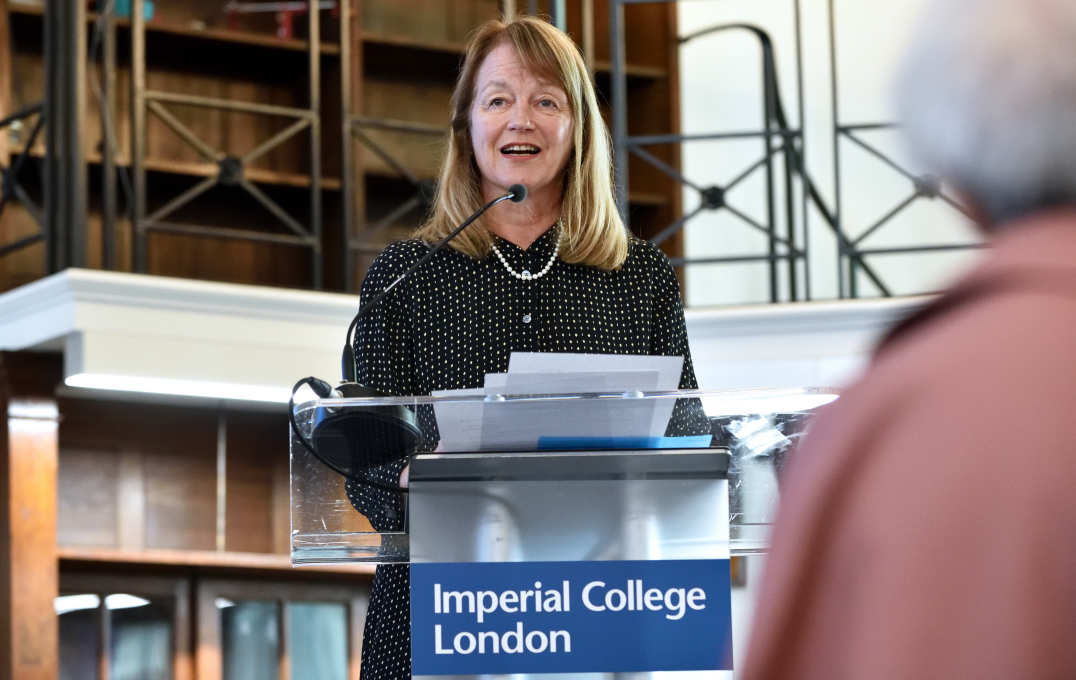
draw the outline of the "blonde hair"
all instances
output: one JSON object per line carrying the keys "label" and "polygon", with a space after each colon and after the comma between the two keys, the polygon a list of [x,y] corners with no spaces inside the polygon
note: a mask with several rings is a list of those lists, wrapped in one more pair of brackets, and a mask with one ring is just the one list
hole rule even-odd
{"label": "blonde hair", "polygon": [[[461,72],[451,99],[452,119],[432,212],[427,222],[415,232],[415,236],[429,242],[441,239],[484,204],[470,133],[470,112],[474,99],[477,73],[486,56],[502,42],[510,43],[529,70],[558,84],[566,93],[573,120],[573,146],[565,171],[560,225],[560,259],[566,262],[589,265],[606,270],[618,269],[627,257],[628,235],[615,206],[612,190],[610,140],[598,104],[590,74],[576,46],[568,36],[544,20],[533,17],[521,17],[507,23],[492,20],[479,27],[470,42]],[[464,230],[450,245],[457,250],[477,259],[487,257],[491,251],[492,235],[480,222]]]}

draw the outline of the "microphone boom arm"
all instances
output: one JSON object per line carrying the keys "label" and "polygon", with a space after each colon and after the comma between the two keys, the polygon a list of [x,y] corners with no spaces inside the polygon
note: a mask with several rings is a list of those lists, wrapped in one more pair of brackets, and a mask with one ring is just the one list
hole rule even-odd
{"label": "microphone boom arm", "polygon": [[361,303],[345,334],[345,344],[342,355],[342,377],[345,382],[357,382],[358,369],[353,348],[353,334],[364,312],[378,303],[398,284],[427,262],[442,248],[479,217],[494,206],[506,200],[519,202],[526,197],[526,188],[521,185],[512,185],[507,193],[489,202],[450,233],[430,248],[427,253],[396,278],[366,303]]}

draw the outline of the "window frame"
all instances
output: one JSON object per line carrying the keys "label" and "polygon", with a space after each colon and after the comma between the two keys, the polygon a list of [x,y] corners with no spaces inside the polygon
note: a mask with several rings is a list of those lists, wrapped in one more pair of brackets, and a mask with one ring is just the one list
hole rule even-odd
{"label": "window frame", "polygon": [[[191,623],[189,579],[185,577],[151,576],[60,570],[58,593],[92,593],[102,596],[113,593],[125,593],[155,597],[170,597],[174,600],[172,647],[172,680],[193,680],[193,673],[190,637]],[[99,679],[106,680],[109,676],[109,656],[110,636],[109,613],[103,602],[98,608],[99,645],[97,650]]]}
{"label": "window frame", "polygon": [[290,680],[289,635],[283,606],[290,602],[327,602],[343,604],[347,607],[348,635],[348,678],[358,678],[363,638],[363,629],[369,601],[369,582],[355,582],[341,581],[313,584],[307,582],[208,578],[196,580],[196,627],[197,633],[195,666],[198,680],[222,680],[222,648],[220,620],[215,600],[219,597],[235,600],[251,600],[272,601],[281,603],[279,676],[280,680]]}

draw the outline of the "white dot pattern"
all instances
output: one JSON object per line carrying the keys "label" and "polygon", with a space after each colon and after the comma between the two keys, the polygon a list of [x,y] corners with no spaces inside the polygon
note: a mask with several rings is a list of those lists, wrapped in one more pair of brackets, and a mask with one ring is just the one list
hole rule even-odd
{"label": "white dot pattern", "polygon": [[[366,314],[354,336],[359,382],[390,395],[423,395],[435,390],[479,387],[486,373],[505,372],[512,351],[676,355],[685,357],[679,388],[697,388],[689,350],[678,281],[665,255],[652,244],[632,237],[625,265],[613,272],[556,260],[544,277],[525,281],[512,276],[495,256],[477,260],[446,247]],[[410,648],[409,575],[406,566],[380,566],[376,572],[365,627],[360,680],[393,680],[410,678]],[[361,296],[374,296],[428,251],[428,245],[415,239],[391,244],[373,262],[362,285]],[[347,480],[349,501],[379,530],[397,530],[403,527],[403,506],[398,496],[362,485],[361,480]],[[541,271],[554,252],[558,230],[550,229],[525,250],[499,238],[495,241],[505,261],[516,271]],[[704,415],[687,400],[678,403],[668,435],[710,432]],[[396,486],[405,461],[400,460],[370,471],[368,479]],[[418,417],[425,436],[421,448],[431,450],[438,438],[431,410],[422,409]]]}

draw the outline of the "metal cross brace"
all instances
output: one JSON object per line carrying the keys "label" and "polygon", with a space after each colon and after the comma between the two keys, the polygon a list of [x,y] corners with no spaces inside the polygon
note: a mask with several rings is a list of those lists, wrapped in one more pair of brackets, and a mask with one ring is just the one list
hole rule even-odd
{"label": "metal cross brace", "polygon": [[[218,175],[208,177],[169,201],[141,221],[140,228],[151,228],[162,224],[165,218],[217,185],[241,187],[294,233],[295,237],[274,236],[243,230],[228,230],[249,234],[249,238],[309,244],[313,237],[308,230],[246,177],[244,171],[248,165],[300,132],[315,124],[315,117],[306,110],[222,100],[175,95],[158,92],[146,92],[146,107],[181,139],[199,153],[202,157],[218,166]],[[241,156],[232,156],[212,147],[201,139],[166,108],[162,102],[208,107],[268,115],[295,117],[296,121]],[[183,231],[195,230],[199,232],[222,233],[220,229],[191,227]]]}
{"label": "metal cross brace", "polygon": [[45,238],[43,211],[29,196],[17,179],[31,151],[45,124],[45,116],[41,102],[22,109],[0,120],[0,131],[15,123],[37,115],[37,119],[23,149],[15,158],[9,167],[0,167],[0,216],[11,197],[16,198],[26,209],[38,225],[39,229],[37,233],[19,239],[11,243],[0,245],[0,256],[4,255],[41,241]]}

